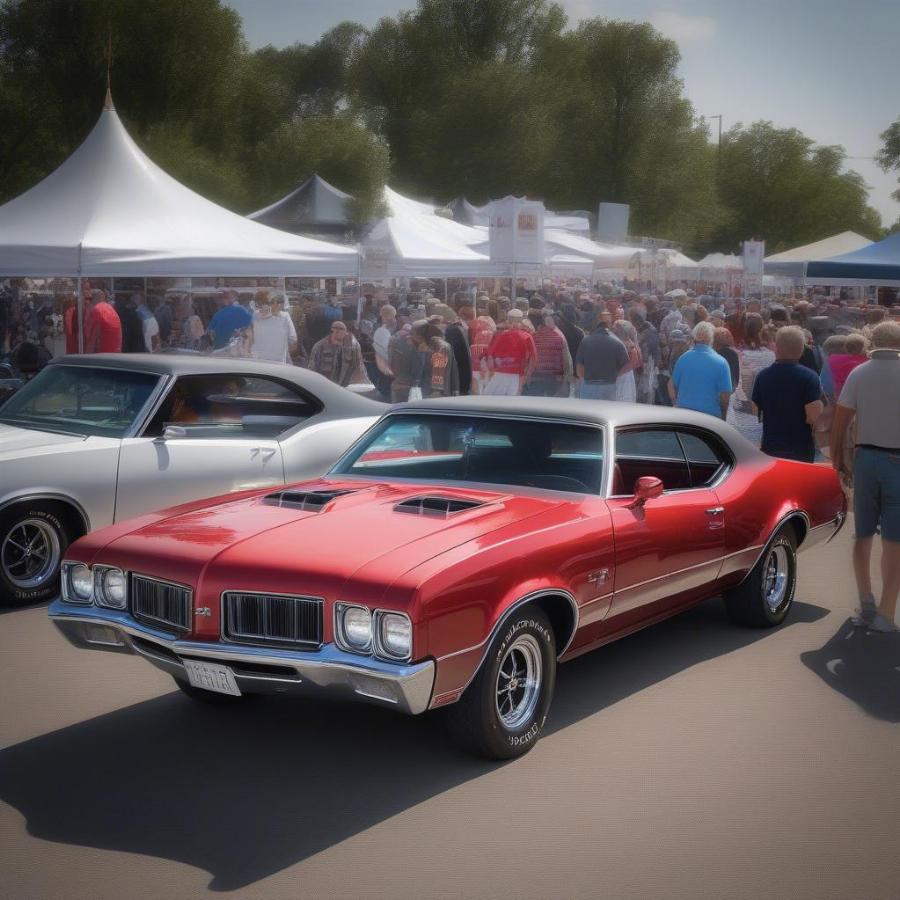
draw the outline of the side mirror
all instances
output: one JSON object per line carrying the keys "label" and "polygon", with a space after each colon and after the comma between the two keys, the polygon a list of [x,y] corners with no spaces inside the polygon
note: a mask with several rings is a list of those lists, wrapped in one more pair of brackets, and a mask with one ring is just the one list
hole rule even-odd
{"label": "side mirror", "polygon": [[664,484],[660,478],[653,476],[643,476],[637,479],[635,486],[634,498],[627,508],[632,509],[642,507],[648,500],[657,498],[663,494],[664,490]]}
{"label": "side mirror", "polygon": [[184,427],[170,424],[165,426],[160,439],[164,441],[175,439],[186,438],[187,436],[187,431]]}

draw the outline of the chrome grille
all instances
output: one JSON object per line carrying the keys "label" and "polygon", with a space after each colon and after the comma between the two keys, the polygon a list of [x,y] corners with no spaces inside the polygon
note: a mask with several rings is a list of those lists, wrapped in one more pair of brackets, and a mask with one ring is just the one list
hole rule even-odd
{"label": "chrome grille", "polygon": [[231,641],[259,644],[294,645],[300,644],[321,645],[323,637],[323,600],[314,598],[230,592],[224,594],[224,636]]}
{"label": "chrome grille", "polygon": [[192,591],[186,587],[138,575],[131,574],[130,594],[131,610],[134,617],[151,625],[182,631],[190,631],[192,619]]}

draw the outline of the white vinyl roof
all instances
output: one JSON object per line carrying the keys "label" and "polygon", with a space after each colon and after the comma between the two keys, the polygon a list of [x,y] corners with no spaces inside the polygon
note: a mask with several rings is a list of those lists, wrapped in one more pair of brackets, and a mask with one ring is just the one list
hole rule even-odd
{"label": "white vinyl roof", "polygon": [[355,276],[358,257],[356,249],[301,237],[261,225],[217,205],[184,186],[153,163],[130,138],[110,102],[81,146],[56,170],[31,189],[0,207],[0,275],[7,276],[299,276]]}
{"label": "white vinyl roof", "polygon": [[470,226],[436,215],[433,206],[403,196],[386,186],[383,198],[389,214],[375,223],[362,242],[364,254],[363,274],[367,277],[436,276],[487,277],[508,275],[508,266],[491,261],[487,252],[488,228]]}
{"label": "white vinyl roof", "polygon": [[728,254],[717,252],[706,255],[696,263],[699,268],[713,270],[729,270],[727,269],[739,270],[743,270],[743,261],[741,257],[733,254]]}
{"label": "white vinyl roof", "polygon": [[819,241],[766,257],[764,263],[800,263],[828,258],[860,249],[871,244],[872,241],[852,231],[846,231]]}

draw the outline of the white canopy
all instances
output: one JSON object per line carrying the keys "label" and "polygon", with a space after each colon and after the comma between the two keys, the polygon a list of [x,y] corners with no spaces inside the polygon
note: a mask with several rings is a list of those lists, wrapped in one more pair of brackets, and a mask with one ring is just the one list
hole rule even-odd
{"label": "white canopy", "polygon": [[872,244],[872,241],[852,231],[846,231],[819,241],[766,257],[764,261],[764,269],[766,274],[786,277],[803,278],[808,262],[825,259],[835,256],[856,251]]}
{"label": "white canopy", "polygon": [[575,254],[593,259],[596,268],[625,269],[636,256],[646,252],[639,248],[600,243],[583,236],[571,233],[563,230],[545,227],[544,236],[548,256],[554,253]]}
{"label": "white canopy", "polygon": [[352,248],[292,235],[257,223],[214,204],[179,183],[146,157],[127,133],[110,102],[86,140],[59,168],[30,190],[0,207],[0,275],[9,276],[344,276],[357,274],[358,253]]}
{"label": "white canopy", "polygon": [[695,264],[702,270],[720,271],[733,270],[743,270],[743,261],[741,257],[733,254],[728,254],[717,252],[706,255]]}
{"label": "white canopy", "polygon": [[384,198],[389,214],[375,223],[362,241],[364,260],[363,275],[370,278],[415,276],[430,277],[502,277],[508,275],[508,267],[491,261],[489,255],[475,248],[488,240],[487,229],[468,226],[437,215],[433,206],[403,196],[390,188],[384,187]]}

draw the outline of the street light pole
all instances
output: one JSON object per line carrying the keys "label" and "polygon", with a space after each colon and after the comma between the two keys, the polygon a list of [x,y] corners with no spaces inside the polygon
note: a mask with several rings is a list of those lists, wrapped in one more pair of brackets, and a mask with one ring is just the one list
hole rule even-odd
{"label": "street light pole", "polygon": [[722,133],[722,114],[708,116],[711,119],[718,119],[718,132],[717,155],[717,165],[721,167],[721,155]]}

